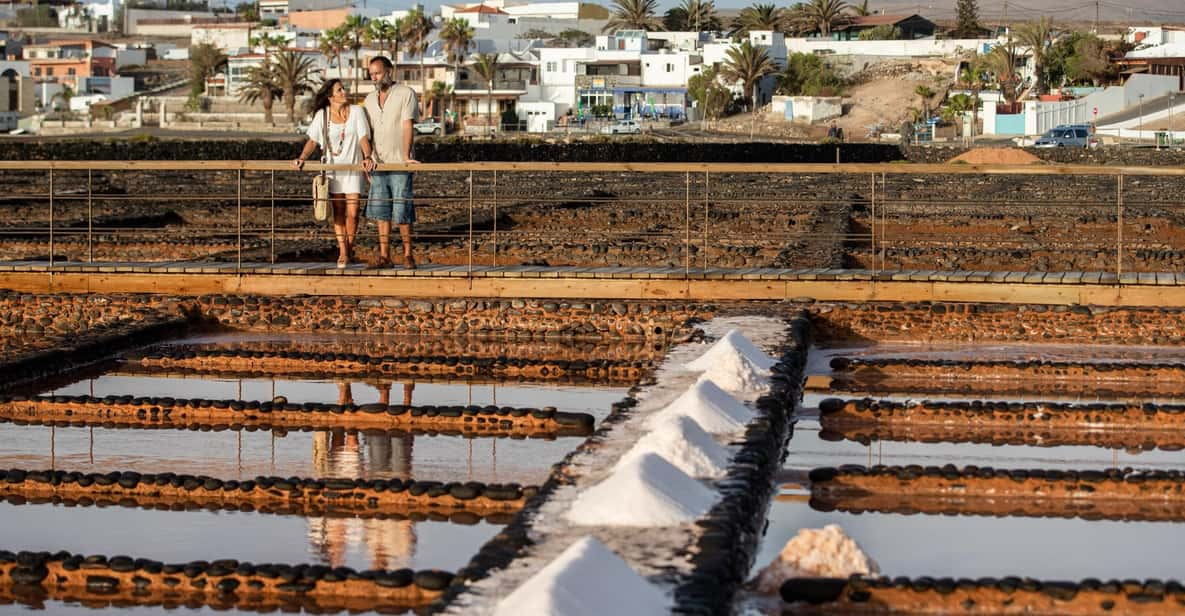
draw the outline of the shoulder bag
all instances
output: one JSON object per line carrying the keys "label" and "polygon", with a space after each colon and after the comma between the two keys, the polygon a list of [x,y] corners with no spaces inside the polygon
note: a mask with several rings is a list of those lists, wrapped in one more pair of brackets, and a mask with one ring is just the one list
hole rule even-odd
{"label": "shoulder bag", "polygon": [[[313,179],[313,214],[316,221],[328,221],[330,208],[329,197],[329,179],[325,170],[321,170]],[[329,160],[328,153],[329,133],[328,108],[322,110],[323,120],[323,140],[325,144],[321,147],[322,153],[321,161],[327,164]]]}

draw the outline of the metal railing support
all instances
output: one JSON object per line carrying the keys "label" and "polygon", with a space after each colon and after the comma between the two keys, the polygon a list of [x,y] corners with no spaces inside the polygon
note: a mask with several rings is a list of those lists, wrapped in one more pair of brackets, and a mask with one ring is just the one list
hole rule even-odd
{"label": "metal railing support", "polygon": [[241,270],[242,262],[242,170],[241,168],[237,170],[236,192],[237,214],[237,222],[236,226],[237,232],[236,236],[237,256],[236,270]]}
{"label": "metal railing support", "polygon": [[493,250],[492,265],[497,266],[498,246],[498,198],[497,189],[498,171],[494,169],[493,174],[492,196],[493,200]]}
{"label": "metal railing support", "polygon": [[877,220],[876,199],[876,174],[872,172],[871,177],[870,210],[870,234],[872,265],[872,270],[875,276],[877,272],[877,257],[876,224]]}
{"label": "metal railing support", "polygon": [[49,265],[52,267],[54,263],[54,250],[55,246],[54,227],[54,170],[51,168],[48,175],[49,187],[48,201],[49,211]]}
{"label": "metal railing support", "polygon": [[705,171],[704,176],[705,180],[704,191],[704,218],[703,241],[703,268],[706,272],[708,265],[709,230],[709,220],[710,172]]}
{"label": "metal railing support", "polygon": [[469,209],[468,224],[468,247],[467,272],[471,277],[473,269],[474,243],[474,179],[473,172],[469,171],[469,196],[468,205]]}
{"label": "metal railing support", "polygon": [[1124,177],[1122,173],[1117,176],[1117,275],[1123,274],[1123,236],[1124,214],[1124,196],[1123,192],[1124,182]]}
{"label": "metal railing support", "polygon": [[88,208],[87,225],[87,242],[88,262],[94,263],[93,242],[93,170],[88,169],[87,192],[87,202]]}
{"label": "metal railing support", "polygon": [[685,252],[685,279],[690,279],[691,243],[691,214],[690,203],[691,183],[690,172],[686,172],[685,175]]}
{"label": "metal railing support", "polygon": [[276,210],[275,187],[275,171],[271,169],[270,174],[270,263],[275,264],[276,228]]}

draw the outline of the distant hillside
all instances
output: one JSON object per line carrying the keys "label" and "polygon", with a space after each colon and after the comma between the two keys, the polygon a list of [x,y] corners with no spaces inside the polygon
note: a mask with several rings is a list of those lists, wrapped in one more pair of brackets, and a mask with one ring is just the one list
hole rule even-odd
{"label": "distant hillside", "polygon": [[[1050,16],[1057,22],[1091,23],[1095,18],[1095,3],[1089,0],[1024,0],[1019,3],[1008,0],[979,0],[981,21],[987,24],[997,23],[1005,19],[1005,4],[1007,4],[1007,21],[1036,19],[1042,16]],[[1174,0],[1099,0],[1099,17],[1102,22],[1161,23],[1185,23],[1185,2]],[[932,19],[954,19],[956,0],[935,0],[922,5],[915,0],[870,0],[870,8],[878,11],[882,9],[887,13],[917,13]]]}

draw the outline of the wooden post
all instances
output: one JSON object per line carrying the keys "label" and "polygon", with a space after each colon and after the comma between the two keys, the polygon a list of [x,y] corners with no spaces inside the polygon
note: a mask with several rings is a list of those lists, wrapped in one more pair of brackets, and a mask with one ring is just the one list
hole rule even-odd
{"label": "wooden post", "polygon": [[870,235],[872,263],[872,268],[874,275],[877,271],[877,253],[876,230],[876,175],[874,172],[871,176],[870,211]]}
{"label": "wooden post", "polygon": [[708,256],[709,238],[708,234],[709,222],[709,197],[710,193],[709,188],[710,186],[709,181],[710,171],[705,171],[704,175],[705,179],[704,192],[704,218],[703,241],[703,267],[705,274],[708,267]]}

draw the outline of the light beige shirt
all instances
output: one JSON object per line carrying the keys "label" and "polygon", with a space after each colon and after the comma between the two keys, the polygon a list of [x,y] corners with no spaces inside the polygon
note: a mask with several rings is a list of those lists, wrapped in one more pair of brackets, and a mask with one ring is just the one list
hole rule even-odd
{"label": "light beige shirt", "polygon": [[406,162],[403,149],[403,122],[410,119],[414,122],[418,119],[418,109],[415,92],[411,88],[401,85],[391,85],[385,103],[380,106],[378,90],[368,94],[363,105],[372,129],[372,144],[376,163],[399,163]]}

